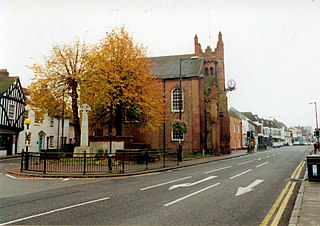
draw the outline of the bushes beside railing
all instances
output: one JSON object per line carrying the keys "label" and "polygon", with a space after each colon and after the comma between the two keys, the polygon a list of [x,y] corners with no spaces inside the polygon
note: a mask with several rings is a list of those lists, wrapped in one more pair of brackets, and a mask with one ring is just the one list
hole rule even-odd
{"label": "bushes beside railing", "polygon": [[90,174],[101,174],[120,173],[137,171],[160,168],[176,165],[177,164],[176,153],[175,151],[152,150],[148,151],[129,151],[123,150],[121,151],[117,151],[115,155],[100,154],[92,153],[94,154],[86,153],[73,155],[73,153],[59,152],[22,152],[20,172],[25,171],[41,172],[44,174],[50,173],[61,174],[81,174],[85,175]]}

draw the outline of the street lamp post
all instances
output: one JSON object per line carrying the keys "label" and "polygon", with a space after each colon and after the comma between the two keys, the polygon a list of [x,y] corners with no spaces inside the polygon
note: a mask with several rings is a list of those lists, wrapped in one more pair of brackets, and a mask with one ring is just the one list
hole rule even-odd
{"label": "street lamp post", "polygon": [[28,164],[29,160],[28,162],[29,158],[28,153],[28,148],[30,144],[31,139],[31,135],[29,130],[29,126],[31,122],[32,121],[28,118],[24,120],[24,124],[25,124],[27,128],[26,129],[25,138],[26,154],[25,162],[26,166],[27,167],[25,167],[27,171],[28,169]]}
{"label": "street lamp post", "polygon": [[[308,104],[314,104],[315,106],[315,113],[316,125],[316,129],[315,130],[317,131],[319,129],[318,124],[317,108],[317,103],[315,102],[311,102]],[[317,145],[315,145],[315,149],[314,150],[316,154],[316,151],[319,147],[319,137],[317,137]]]}
{"label": "street lamp post", "polygon": [[[198,57],[197,56],[193,56],[189,58],[179,58],[179,93],[179,123],[181,123],[182,119],[182,61],[185,60],[191,60],[198,59]],[[182,135],[181,128],[179,128],[179,138],[178,155],[178,162],[181,162],[182,160]]]}
{"label": "street lamp post", "polygon": [[318,122],[317,109],[317,103],[316,102],[312,102],[308,104],[314,104],[315,106],[315,113],[316,125],[316,129],[320,128],[318,126]]}

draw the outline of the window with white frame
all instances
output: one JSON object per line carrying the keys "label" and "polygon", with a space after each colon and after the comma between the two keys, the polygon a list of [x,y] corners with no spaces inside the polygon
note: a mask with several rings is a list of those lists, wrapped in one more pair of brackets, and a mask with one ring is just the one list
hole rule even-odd
{"label": "window with white frame", "polygon": [[9,104],[9,112],[8,110],[9,115],[8,113],[9,119],[13,120],[15,117],[15,105],[13,104]]}
{"label": "window with white frame", "polygon": [[[172,92],[172,99],[171,97],[172,102],[171,103],[172,107],[172,111],[175,112],[179,112],[180,108],[180,89],[174,89]],[[183,93],[182,91],[181,100],[181,110],[182,112],[184,108],[184,104]]]}
{"label": "window with white frame", "polygon": [[[171,133],[172,137],[172,141],[179,141],[179,131],[173,131],[172,129],[172,135]],[[181,141],[185,140],[184,139],[184,135],[185,134],[181,133]]]}
{"label": "window with white frame", "polygon": [[51,147],[55,146],[53,145],[54,141],[54,136],[50,136],[49,141],[50,148]]}

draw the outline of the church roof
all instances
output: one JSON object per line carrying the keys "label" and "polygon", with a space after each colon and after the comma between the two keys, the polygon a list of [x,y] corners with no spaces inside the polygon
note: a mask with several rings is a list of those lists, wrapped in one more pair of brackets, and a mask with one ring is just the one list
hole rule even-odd
{"label": "church roof", "polygon": [[203,63],[203,59],[191,59],[195,55],[193,54],[186,54],[184,55],[163,56],[157,57],[153,57],[149,58],[151,62],[153,73],[156,76],[162,79],[167,78],[179,78],[180,76],[180,59],[184,59],[181,62],[181,76],[184,78],[188,77],[199,76],[202,68]]}

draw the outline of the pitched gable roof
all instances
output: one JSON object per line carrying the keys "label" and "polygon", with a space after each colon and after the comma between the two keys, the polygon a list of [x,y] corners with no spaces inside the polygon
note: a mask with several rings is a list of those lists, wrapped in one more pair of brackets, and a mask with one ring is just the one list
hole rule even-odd
{"label": "pitched gable roof", "polygon": [[259,117],[258,119],[257,115],[254,115],[250,112],[241,112],[241,114],[248,118],[250,120],[254,122],[259,122]]}
{"label": "pitched gable roof", "polygon": [[10,87],[19,77],[12,76],[14,77],[0,77],[0,95],[6,92]]}
{"label": "pitched gable roof", "polygon": [[232,107],[231,107],[228,112],[230,114],[228,115],[242,120],[245,120],[246,117],[242,115],[239,111]]}
{"label": "pitched gable roof", "polygon": [[287,129],[287,127],[284,123],[274,120],[274,123],[277,128],[282,129],[282,128]]}
{"label": "pitched gable roof", "polygon": [[184,55],[165,56],[157,57],[153,57],[149,58],[151,62],[153,73],[156,76],[160,78],[179,78],[180,76],[180,59],[184,59],[181,63],[181,76],[185,78],[186,77],[191,77],[200,75],[202,68],[203,63],[203,59],[191,59],[191,57],[195,55],[193,54],[188,54]]}

